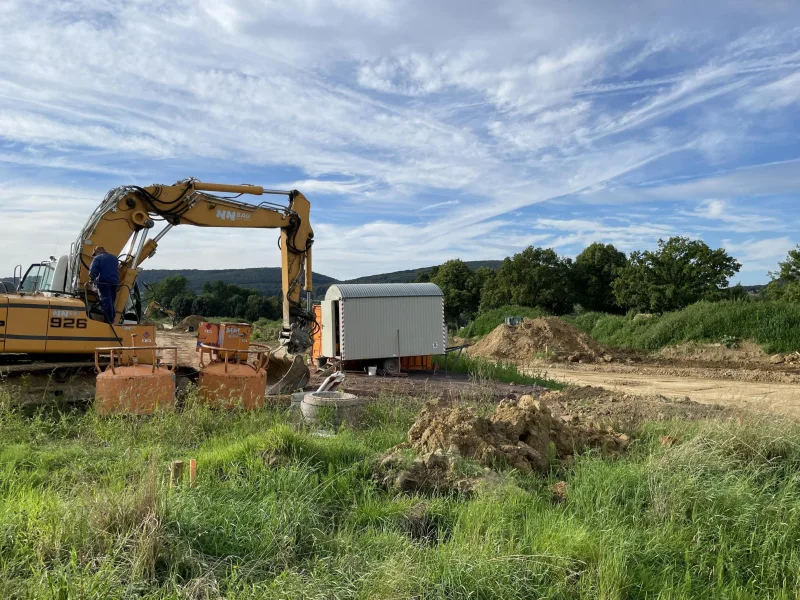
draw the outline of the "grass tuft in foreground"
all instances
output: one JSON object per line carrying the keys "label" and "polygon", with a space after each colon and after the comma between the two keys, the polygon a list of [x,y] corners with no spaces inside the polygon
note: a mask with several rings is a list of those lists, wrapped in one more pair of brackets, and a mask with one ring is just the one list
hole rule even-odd
{"label": "grass tuft in foreground", "polygon": [[[390,398],[369,408],[367,427],[321,438],[314,431],[295,428],[281,410],[215,412],[193,404],[184,413],[142,418],[99,418],[93,413],[20,413],[0,400],[0,598],[420,598],[794,598],[800,582],[800,426],[772,422],[652,423],[637,426],[633,449],[623,457],[608,460],[592,453],[579,456],[571,469],[555,471],[547,478],[508,472],[469,500],[452,495],[410,496],[387,493],[370,477],[373,457],[402,440],[415,416],[411,399]],[[198,485],[169,490],[166,469],[170,460],[198,458]],[[554,503],[549,486],[561,478],[569,483],[564,503]],[[670,448],[659,445],[662,434],[677,440]]]}

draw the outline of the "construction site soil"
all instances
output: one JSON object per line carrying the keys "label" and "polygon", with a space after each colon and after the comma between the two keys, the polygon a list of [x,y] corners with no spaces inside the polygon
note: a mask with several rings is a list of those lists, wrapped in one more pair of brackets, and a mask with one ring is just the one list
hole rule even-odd
{"label": "construction site soil", "polygon": [[[440,371],[434,372],[414,373],[406,377],[369,377],[363,373],[348,373],[343,387],[349,393],[368,398],[391,397],[405,396],[426,399],[441,397],[456,399],[467,397],[474,398],[478,396],[496,401],[511,397],[515,398],[525,394],[537,394],[542,392],[544,388],[491,382],[474,382],[467,374],[453,373],[446,375]],[[199,354],[196,350],[196,334],[172,330],[158,332],[157,339],[160,345],[178,346],[179,363],[184,367],[199,368]],[[314,389],[322,383],[327,375],[313,372],[307,389]]]}
{"label": "construction site soil", "polygon": [[[374,477],[386,487],[406,492],[428,492],[446,490],[469,494],[478,486],[497,478],[495,470],[509,467],[527,473],[547,474],[555,467],[572,464],[575,454],[594,448],[602,454],[617,454],[625,451],[632,441],[629,435],[614,429],[612,425],[633,431],[645,420],[677,418],[694,419],[730,417],[732,413],[721,407],[712,407],[690,402],[674,402],[662,397],[643,398],[626,394],[615,394],[599,388],[576,388],[565,391],[548,393],[537,399],[530,395],[501,401],[489,416],[479,414],[474,408],[441,399],[428,402],[409,431],[408,441],[391,449],[375,464]],[[564,489],[554,489],[554,497],[563,496]]]}
{"label": "construction site soil", "polygon": [[473,355],[491,359],[505,359],[517,361],[524,361],[539,357],[551,358],[573,362],[589,362],[614,360],[608,350],[589,336],[574,326],[556,317],[544,317],[535,319],[524,319],[521,324],[514,326],[502,324],[469,348],[468,352]]}
{"label": "construction site soil", "polygon": [[[604,388],[623,394],[665,398],[680,401],[690,400],[707,404],[728,406],[738,410],[778,413],[800,417],[800,367],[791,355],[779,358],[763,353],[757,346],[746,344],[737,349],[730,349],[717,345],[691,344],[650,355],[627,351],[613,350],[613,362],[577,363],[533,356],[526,360],[514,359],[523,371],[574,385]],[[446,375],[439,373],[414,373],[402,378],[382,377],[368,377],[364,374],[348,373],[344,386],[347,391],[363,397],[407,396],[425,399],[440,397],[454,399],[479,396],[494,401],[530,394],[536,395],[545,391],[537,387],[472,381],[464,374]],[[172,331],[158,331],[157,337],[160,344],[178,345],[181,365],[198,367],[198,355],[195,351],[195,334]],[[313,374],[308,388],[318,386],[322,378]],[[657,416],[665,408],[658,403],[651,413]],[[549,332],[564,331],[550,326]],[[677,404],[677,410],[685,410],[685,405]]]}
{"label": "construction site soil", "polygon": [[[480,485],[490,485],[500,478],[495,470],[510,467],[526,473],[548,474],[554,468],[571,465],[576,454],[593,448],[603,454],[617,454],[625,451],[633,440],[627,432],[634,432],[646,421],[674,419],[690,420],[739,418],[735,412],[723,406],[702,404],[686,400],[674,401],[662,396],[640,396],[592,387],[577,387],[558,392],[548,392],[537,398],[531,395],[502,400],[488,416],[479,414],[474,407],[445,399],[429,400],[408,433],[408,441],[391,449],[376,462],[373,477],[387,488],[410,493],[447,491],[470,494]],[[553,501],[561,502],[566,491],[564,481],[553,486]],[[670,445],[676,441],[663,435],[659,443]]]}

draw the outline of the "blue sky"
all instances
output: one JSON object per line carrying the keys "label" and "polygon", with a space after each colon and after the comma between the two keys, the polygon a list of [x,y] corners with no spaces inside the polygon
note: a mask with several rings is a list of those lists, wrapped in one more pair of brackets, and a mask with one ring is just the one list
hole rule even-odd
{"label": "blue sky", "polygon": [[[184,178],[300,189],[310,198],[316,238],[315,271],[342,278],[437,264],[449,259],[499,259],[534,243],[572,257],[593,240],[614,244],[624,251],[654,247],[659,238],[683,234],[726,248],[744,264],[739,281],[759,284],[797,242],[800,166],[800,3],[792,0],[621,1],[523,2],[364,0],[93,0],[4,0],[0,8],[0,204],[3,216],[0,273],[67,250],[83,223],[108,189],[124,184],[172,183]],[[178,228],[166,237],[148,266],[162,268],[219,268],[279,265],[275,233]]]}

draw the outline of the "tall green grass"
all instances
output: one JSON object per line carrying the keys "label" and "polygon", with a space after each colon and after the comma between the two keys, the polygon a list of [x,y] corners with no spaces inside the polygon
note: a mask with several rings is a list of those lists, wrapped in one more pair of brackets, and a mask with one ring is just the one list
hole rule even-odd
{"label": "tall green grass", "polygon": [[753,341],[761,345],[767,352],[790,352],[800,350],[800,304],[778,301],[724,301],[720,302],[700,302],[682,310],[661,315],[619,316],[600,313],[586,313],[574,319],[576,325],[601,343],[612,346],[652,351],[668,346],[692,341],[721,342],[731,338]]}
{"label": "tall green grass", "polygon": [[482,337],[488,334],[498,326],[504,322],[506,317],[513,317],[513,316],[533,319],[545,316],[549,316],[549,313],[543,309],[539,308],[524,307],[516,305],[509,305],[483,312],[475,318],[472,323],[462,328],[458,331],[458,335],[462,337]]}
{"label": "tall green grass", "polygon": [[[374,455],[403,440],[414,411],[401,409],[406,399],[390,399],[370,408],[368,427],[325,437],[293,427],[281,411],[216,412],[192,405],[184,413],[142,418],[100,418],[92,413],[20,413],[4,405],[0,410],[0,598],[165,598],[354,598],[507,598],[795,598],[800,584],[800,428],[778,423],[700,423],[663,422],[639,426],[631,453],[615,460],[584,454],[568,470],[554,471],[549,478],[507,472],[473,497],[404,495],[387,492],[370,476]],[[197,486],[168,489],[166,467],[170,460],[198,458]],[[549,488],[559,478],[570,484],[565,503],[553,503]],[[660,435],[672,435],[679,443],[666,449],[657,442]]]}
{"label": "tall green grass", "polygon": [[460,358],[451,353],[447,360],[442,356],[433,356],[434,363],[442,370],[446,369],[451,372],[465,373],[477,381],[493,381],[525,385],[536,385],[556,390],[563,389],[564,385],[552,380],[548,379],[545,372],[540,375],[529,375],[521,372],[515,363],[508,361],[494,361],[475,356],[470,356],[463,352]]}

